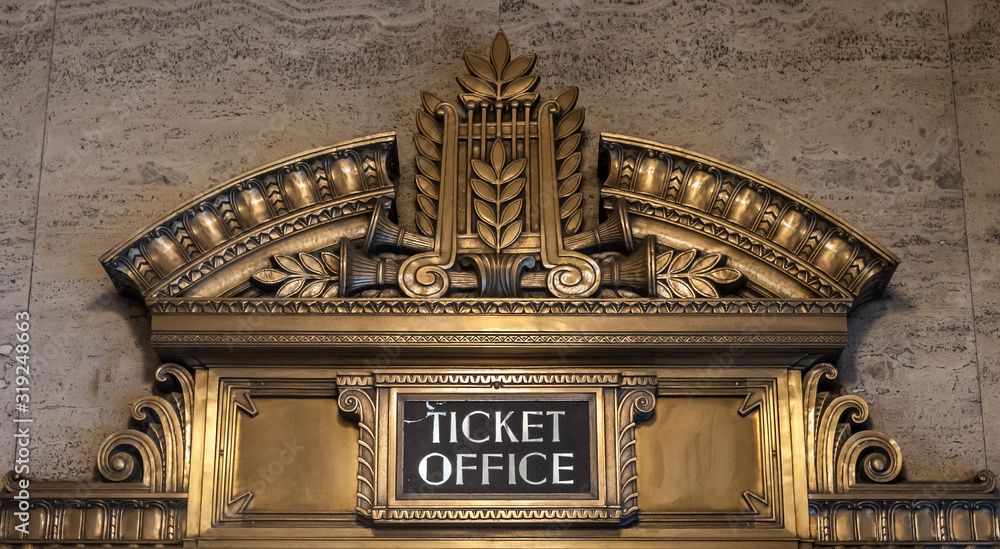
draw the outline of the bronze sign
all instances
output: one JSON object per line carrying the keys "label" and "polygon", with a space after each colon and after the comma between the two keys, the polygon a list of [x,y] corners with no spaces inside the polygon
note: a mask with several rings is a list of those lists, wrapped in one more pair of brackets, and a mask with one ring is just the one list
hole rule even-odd
{"label": "bronze sign", "polygon": [[635,424],[649,417],[654,405],[654,376],[606,372],[586,375],[511,373],[501,375],[476,373],[420,376],[395,371],[362,376],[340,376],[340,406],[361,422],[360,464],[358,512],[379,522],[450,521],[474,521],[485,526],[502,522],[620,522],[635,519]]}
{"label": "bronze sign", "polygon": [[487,393],[464,394],[396,393],[396,499],[500,499],[562,497],[598,497],[596,394],[557,393],[550,396],[535,392],[494,395]]}

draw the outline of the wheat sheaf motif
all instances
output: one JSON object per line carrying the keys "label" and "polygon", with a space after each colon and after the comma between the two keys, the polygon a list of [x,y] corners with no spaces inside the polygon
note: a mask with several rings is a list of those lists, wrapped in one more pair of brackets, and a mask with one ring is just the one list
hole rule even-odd
{"label": "wheat sheaf motif", "polygon": [[429,92],[423,92],[421,96],[423,110],[418,111],[416,119],[418,132],[414,139],[418,154],[416,158],[417,173],[414,178],[418,190],[417,199],[417,211],[415,219],[417,229],[423,234],[429,237],[435,237],[438,214],[439,188],[441,177],[443,130],[441,123],[435,118],[435,114],[442,101]]}
{"label": "wheat sheaf motif", "polygon": [[[272,265],[254,272],[247,292],[289,298],[325,299],[380,295],[422,298],[456,297],[511,298],[546,295],[565,298],[641,296],[682,299],[718,298],[740,290],[745,277],[721,254],[669,248],[633,229],[627,199],[618,200],[614,209],[598,226],[582,232],[583,129],[585,110],[577,105],[578,88],[568,88],[547,99],[535,92],[540,79],[533,73],[536,57],[531,53],[512,58],[507,38],[502,31],[494,37],[488,55],[464,54],[468,74],[456,78],[461,90],[458,106],[427,92],[421,92],[421,108],[416,114],[415,156],[416,233],[395,225],[391,206],[375,208],[362,243],[343,237],[338,246],[270,257]],[[644,245],[638,250],[633,242],[644,235]]]}
{"label": "wheat sheaf motif", "polygon": [[507,163],[503,144],[497,139],[492,145],[489,163],[473,158],[470,163],[476,177],[471,179],[471,185],[474,192],[478,197],[473,202],[479,221],[476,226],[476,232],[481,239],[498,253],[515,242],[522,231],[523,222],[519,217],[523,209],[524,201],[520,196],[526,181],[523,176],[527,163],[526,159],[520,158]]}
{"label": "wheat sheaf motif", "polygon": [[580,169],[583,154],[578,150],[582,141],[582,128],[585,116],[584,108],[575,106],[578,96],[578,88],[570,88],[557,95],[554,101],[559,107],[562,114],[556,126],[555,134],[558,192],[560,208],[559,214],[562,221],[563,236],[569,236],[579,231],[583,220],[582,203],[584,195],[580,191],[582,176]]}
{"label": "wheat sheaf motif", "polygon": [[495,102],[506,101],[535,102],[539,95],[532,92],[539,81],[539,76],[530,74],[535,65],[536,57],[534,53],[527,53],[511,59],[509,41],[501,30],[495,37],[491,45],[489,59],[472,53],[465,53],[464,60],[471,75],[458,77],[458,83],[467,93],[459,95],[464,103],[484,101]]}

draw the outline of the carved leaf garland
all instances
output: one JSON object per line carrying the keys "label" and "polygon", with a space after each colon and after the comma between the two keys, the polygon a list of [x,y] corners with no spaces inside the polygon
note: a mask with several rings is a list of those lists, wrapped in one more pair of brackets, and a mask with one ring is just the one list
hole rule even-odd
{"label": "carved leaf garland", "polygon": [[491,148],[489,163],[476,159],[471,160],[472,170],[475,176],[470,184],[477,198],[473,199],[473,205],[479,220],[476,224],[476,233],[484,242],[498,253],[503,249],[509,247],[521,235],[523,222],[520,218],[523,207],[523,200],[520,196],[525,184],[525,177],[520,177],[524,172],[528,163],[522,158],[506,164],[506,152],[500,140],[495,140]]}
{"label": "carved leaf garland", "polygon": [[417,199],[418,210],[415,217],[417,229],[426,236],[433,237],[436,231],[436,222],[438,215],[439,187],[441,170],[443,133],[442,127],[438,122],[435,114],[442,101],[431,93],[423,92],[421,96],[423,111],[417,112],[417,121],[418,133],[414,138],[418,155],[416,159],[417,173],[415,177],[416,186],[418,190]]}
{"label": "carved leaf garland", "polygon": [[655,268],[658,296],[691,299],[702,297],[719,298],[718,286],[737,282],[743,276],[738,270],[720,265],[724,255],[716,253],[697,258],[695,248],[675,254],[673,250],[657,255]]}
{"label": "carved leaf garland", "polygon": [[282,298],[299,297],[303,298],[326,297],[337,297],[339,292],[340,260],[338,255],[327,252],[321,252],[318,258],[315,254],[299,253],[297,257],[277,255],[271,259],[276,269],[263,269],[255,273],[252,278],[253,283],[266,291],[274,291],[275,297]]}
{"label": "carved leaf garland", "polygon": [[556,150],[558,195],[560,200],[560,217],[562,221],[563,236],[570,236],[578,231],[583,221],[582,203],[583,195],[579,191],[582,175],[579,170],[583,154],[577,151],[582,140],[581,130],[584,119],[584,108],[575,108],[578,95],[578,88],[570,88],[560,93],[555,99],[562,114],[556,126]]}

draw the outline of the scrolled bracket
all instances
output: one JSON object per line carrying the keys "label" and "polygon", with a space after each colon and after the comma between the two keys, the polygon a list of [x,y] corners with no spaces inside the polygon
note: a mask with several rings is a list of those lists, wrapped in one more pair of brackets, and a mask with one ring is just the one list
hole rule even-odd
{"label": "scrolled bracket", "polygon": [[656,376],[637,376],[624,379],[623,386],[618,391],[617,416],[617,445],[619,460],[619,480],[621,513],[621,524],[632,521],[638,513],[638,478],[635,428],[637,424],[652,417],[656,402]]}
{"label": "scrolled bracket", "polygon": [[163,487],[165,491],[172,492],[183,488],[183,462],[185,458],[183,428],[179,415],[170,403],[162,397],[151,395],[138,400],[133,404],[132,417],[138,421],[147,421],[160,425],[152,429],[157,435],[156,439],[160,454],[163,458],[162,465]]}
{"label": "scrolled bracket", "polygon": [[877,431],[867,430],[852,435],[845,443],[839,454],[836,466],[836,492],[848,492],[857,482],[861,472],[869,482],[886,483],[896,480],[902,469],[902,454],[898,444],[890,437]]}
{"label": "scrolled bracket", "polygon": [[338,405],[342,413],[357,421],[359,426],[359,435],[357,507],[358,515],[372,519],[375,500],[375,471],[378,448],[376,433],[377,429],[376,419],[377,409],[372,376],[339,376],[337,381],[339,389]]}
{"label": "scrolled bracket", "polygon": [[177,412],[181,430],[180,447],[182,452],[180,465],[182,469],[178,471],[179,490],[186,490],[189,484],[191,463],[191,425],[194,413],[194,379],[184,367],[177,364],[168,363],[160,366],[155,373],[156,380],[162,383],[166,383],[172,378],[180,390],[180,393],[171,392],[171,398],[174,408]]}
{"label": "scrolled bracket", "polygon": [[803,384],[804,425],[807,438],[807,458],[809,487],[810,493],[819,494],[845,493],[860,485],[885,484],[897,480],[902,470],[902,453],[897,443],[886,434],[871,429],[852,433],[852,425],[860,425],[868,419],[869,411],[867,403],[857,395],[837,394],[819,391],[819,385],[825,379],[835,379],[839,372],[830,364],[819,364],[804,375]]}
{"label": "scrolled bracket", "polygon": [[167,363],[158,368],[155,375],[161,384],[173,378],[176,388],[165,388],[163,395],[148,395],[137,400],[132,406],[132,418],[140,423],[137,428],[121,431],[108,437],[99,449],[97,460],[97,469],[103,479],[109,482],[140,482],[152,492],[185,492],[188,487],[190,467],[190,435],[193,406],[194,381],[190,373],[180,365]]}
{"label": "scrolled bracket", "polygon": [[97,468],[102,478],[109,482],[139,482],[152,493],[163,492],[163,461],[157,443],[147,434],[133,430],[124,430],[108,437],[98,451]]}

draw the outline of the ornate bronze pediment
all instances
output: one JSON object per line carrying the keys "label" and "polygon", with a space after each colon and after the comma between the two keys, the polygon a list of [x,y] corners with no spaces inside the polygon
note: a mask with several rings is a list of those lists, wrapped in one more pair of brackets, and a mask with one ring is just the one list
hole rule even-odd
{"label": "ornate bronze pediment", "polygon": [[[417,116],[414,227],[397,225],[395,192],[400,172],[394,133],[380,134],[298,154],[221,183],[131,237],[100,259],[119,291],[142,298],[152,313],[152,343],[166,363],[157,371],[158,391],[134,404],[134,427],[108,437],[97,460],[100,483],[55,483],[8,476],[0,527],[8,547],[40,544],[221,547],[500,546],[515,538],[521,546],[655,546],[788,547],[891,544],[966,547],[1000,542],[994,475],[985,471],[968,483],[910,483],[902,479],[902,452],[890,436],[864,427],[869,409],[862,399],[825,385],[847,340],[846,315],[861,302],[880,297],[899,261],[893,254],[828,211],[772,181],[704,155],[632,137],[600,134],[597,173],[583,173],[585,115],[574,88],[543,98],[532,53],[513,57],[501,31],[486,56],[468,54],[457,103],[423,92]],[[583,215],[585,178],[600,184],[600,220]],[[30,503],[18,494],[30,485]]]}
{"label": "ornate bronze pediment", "polygon": [[465,54],[469,75],[457,78],[463,90],[457,106],[424,91],[416,120],[416,232],[393,224],[393,189],[399,173],[393,134],[383,134],[297,155],[228,181],[201,195],[107,254],[101,261],[121,289],[154,300],[173,297],[380,298],[638,298],[685,300],[721,297],[844,300],[853,305],[881,293],[899,260],[890,252],[821,207],[764,178],[707,157],[665,145],[617,135],[601,134],[599,173],[604,221],[584,223],[581,167],[584,109],[577,106],[578,90],[570,88],[545,101],[537,91],[534,53],[512,58],[503,32],[495,38],[488,57]]}

